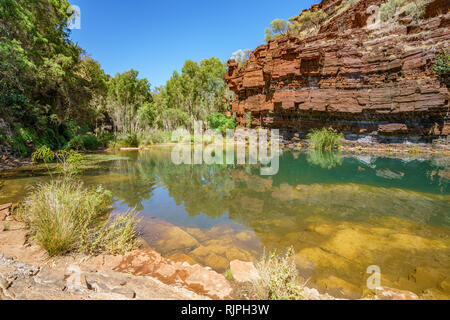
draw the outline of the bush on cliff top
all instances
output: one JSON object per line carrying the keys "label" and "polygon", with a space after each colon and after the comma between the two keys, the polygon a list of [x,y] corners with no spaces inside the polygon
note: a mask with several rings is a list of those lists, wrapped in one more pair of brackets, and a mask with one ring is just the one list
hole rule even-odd
{"label": "bush on cliff top", "polygon": [[408,1],[404,0],[389,0],[380,5],[380,17],[382,21],[387,21],[396,18],[399,14],[403,13],[408,16],[416,20],[420,19],[424,14],[426,10],[427,5],[432,1],[428,0],[412,0]]}
{"label": "bush on cliff top", "polygon": [[339,148],[341,144],[340,140],[344,137],[342,133],[338,133],[330,129],[324,128],[320,130],[314,130],[307,136],[310,141],[312,148],[316,150],[331,150]]}
{"label": "bush on cliff top", "polygon": [[282,19],[276,19],[271,22],[270,27],[271,28],[266,28],[265,33],[266,34],[265,39],[267,42],[275,39],[287,33],[289,26],[289,24],[286,20]]}

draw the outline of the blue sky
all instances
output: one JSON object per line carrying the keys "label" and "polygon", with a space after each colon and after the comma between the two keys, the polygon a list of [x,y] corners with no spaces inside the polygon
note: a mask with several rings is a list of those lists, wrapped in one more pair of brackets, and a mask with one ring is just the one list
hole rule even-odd
{"label": "blue sky", "polygon": [[225,61],[238,49],[255,48],[264,42],[264,30],[274,18],[288,18],[299,14],[304,8],[308,8],[320,0],[239,0],[220,1],[214,0],[165,0],[161,1],[145,0],[71,0],[70,3],[81,7],[81,30],[72,30],[71,39],[85,49],[90,56],[99,61],[106,72],[112,75],[134,68],[140,72],[140,77],[146,77],[153,87],[165,84],[175,70],[181,70],[185,60],[190,59],[196,61],[215,56]]}

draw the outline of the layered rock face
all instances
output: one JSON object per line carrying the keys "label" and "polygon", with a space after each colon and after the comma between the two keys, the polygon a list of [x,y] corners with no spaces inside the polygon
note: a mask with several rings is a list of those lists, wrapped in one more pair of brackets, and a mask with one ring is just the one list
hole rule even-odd
{"label": "layered rock face", "polygon": [[[331,127],[350,135],[372,135],[381,139],[392,136],[418,137],[431,139],[448,135],[450,131],[449,90],[432,70],[436,54],[444,49],[448,50],[450,37],[450,16],[446,2],[435,0],[428,6],[424,21],[414,22],[410,17],[400,16],[397,23],[384,23],[380,21],[379,7],[385,0],[358,1],[340,14],[336,14],[324,24],[316,35],[304,39],[294,36],[284,36],[259,47],[253,51],[248,62],[242,68],[234,59],[228,62],[229,69],[225,77],[230,89],[236,93],[237,99],[233,105],[233,112],[239,124],[255,127],[277,128],[292,132],[306,133],[314,128]],[[343,0],[325,0],[316,6],[329,14],[338,12]]]}

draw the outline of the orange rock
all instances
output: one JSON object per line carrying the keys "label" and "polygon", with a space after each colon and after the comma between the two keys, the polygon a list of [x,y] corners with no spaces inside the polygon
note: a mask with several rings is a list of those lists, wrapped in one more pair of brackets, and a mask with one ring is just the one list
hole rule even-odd
{"label": "orange rock", "polygon": [[225,299],[230,297],[232,290],[230,285],[223,275],[209,269],[196,265],[191,265],[185,262],[181,263],[165,259],[158,253],[152,249],[146,249],[132,252],[126,255],[115,270],[121,272],[129,273],[134,275],[145,276],[152,276],[167,284],[176,284],[181,285],[197,293],[206,295],[215,299]]}
{"label": "orange rock", "polygon": [[449,5],[443,5],[443,0],[433,0],[426,9],[428,21],[419,24],[411,19],[401,19],[399,27],[391,28],[391,24],[370,30],[365,26],[373,13],[368,8],[372,6],[380,6],[385,0],[374,0],[360,1],[342,11],[338,6],[343,2],[338,0],[326,0],[312,7],[326,11],[329,18],[317,34],[303,39],[292,35],[284,36],[259,47],[252,53],[248,62],[241,69],[234,60],[229,61],[225,79],[238,98],[232,105],[238,124],[245,125],[245,113],[251,112],[254,120],[252,125],[302,131],[329,126],[341,131],[358,134],[362,132],[369,134],[377,132],[382,135],[409,136],[447,136],[450,129],[449,106],[449,91],[432,71],[435,54],[450,44],[450,24]]}
{"label": "orange rock", "polygon": [[234,279],[238,282],[250,282],[256,280],[260,278],[259,274],[257,270],[252,262],[245,262],[237,260],[235,260],[230,263],[231,274],[232,273]]}

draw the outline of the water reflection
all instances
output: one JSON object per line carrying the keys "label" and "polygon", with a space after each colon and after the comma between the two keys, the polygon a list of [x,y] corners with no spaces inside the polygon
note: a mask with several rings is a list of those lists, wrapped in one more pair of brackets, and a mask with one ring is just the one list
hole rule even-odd
{"label": "water reflection", "polygon": [[[170,149],[163,148],[142,152],[123,152],[98,166],[86,167],[82,179],[89,185],[102,184],[112,191],[117,200],[115,209],[122,211],[136,206],[146,218],[141,228],[146,240],[164,254],[176,260],[209,265],[222,273],[232,259],[251,260],[257,259],[263,248],[280,249],[293,246],[297,253],[296,260],[303,277],[322,290],[348,297],[358,297],[364,293],[367,266],[375,264],[381,266],[384,285],[440,297],[450,297],[448,284],[450,271],[450,198],[448,189],[450,165],[447,157],[427,159],[391,158],[318,152],[281,154],[279,174],[271,177],[260,176],[258,166],[219,166],[175,165],[171,162]],[[23,187],[37,180],[32,174],[17,173],[7,177],[0,201],[18,198],[23,192]]]}

